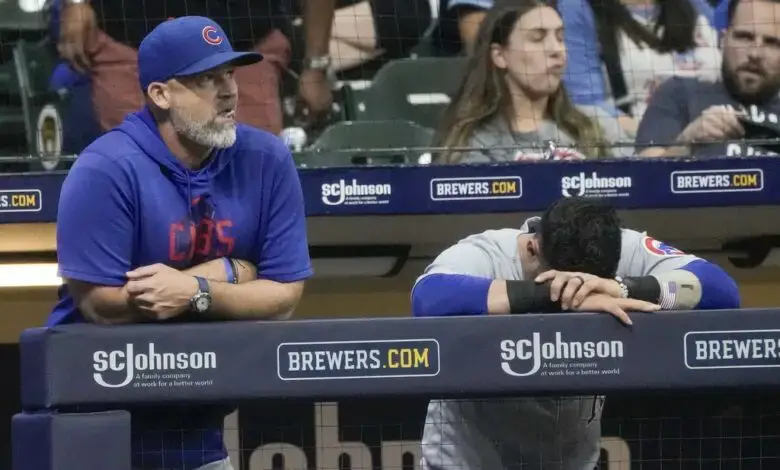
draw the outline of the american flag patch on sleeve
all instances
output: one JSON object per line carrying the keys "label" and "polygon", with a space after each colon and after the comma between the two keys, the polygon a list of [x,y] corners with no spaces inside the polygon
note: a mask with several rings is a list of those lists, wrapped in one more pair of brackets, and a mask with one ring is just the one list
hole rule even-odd
{"label": "american flag patch on sleeve", "polygon": [[669,310],[673,308],[676,304],[677,299],[678,287],[676,282],[671,281],[669,282],[661,282],[661,292],[659,304],[663,310]]}

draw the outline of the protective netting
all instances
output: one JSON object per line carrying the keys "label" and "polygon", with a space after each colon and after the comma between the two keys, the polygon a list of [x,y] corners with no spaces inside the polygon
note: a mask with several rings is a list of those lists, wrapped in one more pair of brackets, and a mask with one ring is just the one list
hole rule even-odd
{"label": "protective netting", "polygon": [[[780,411],[773,395],[746,395],[709,395],[675,394],[660,396],[609,397],[606,401],[602,425],[602,450],[599,468],[603,470],[774,469],[780,462]],[[226,442],[238,470],[285,470],[302,468],[323,470],[372,469],[419,469],[420,445],[427,401],[420,399],[389,399],[379,401],[344,400],[338,403],[291,403],[246,405],[226,420]]]}

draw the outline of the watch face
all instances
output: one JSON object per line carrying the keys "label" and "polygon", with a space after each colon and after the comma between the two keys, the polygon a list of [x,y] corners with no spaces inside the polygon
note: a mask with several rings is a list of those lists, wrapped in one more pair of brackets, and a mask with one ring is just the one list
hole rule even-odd
{"label": "watch face", "polygon": [[199,312],[204,312],[208,310],[210,306],[210,299],[208,295],[200,295],[195,301],[195,309]]}

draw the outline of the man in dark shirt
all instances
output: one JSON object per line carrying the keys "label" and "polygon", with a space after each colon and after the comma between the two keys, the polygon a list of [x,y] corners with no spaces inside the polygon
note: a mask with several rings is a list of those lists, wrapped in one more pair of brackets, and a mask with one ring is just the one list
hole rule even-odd
{"label": "man in dark shirt", "polygon": [[767,141],[780,137],[780,42],[780,23],[771,19],[780,17],[780,0],[731,0],[728,11],[729,24],[723,39],[723,57],[721,81],[709,82],[696,78],[670,78],[654,93],[640,124],[636,140],[641,155],[652,157],[676,157],[683,156],[712,157],[768,155],[777,153],[776,146]]}
{"label": "man in dark shirt", "polygon": [[[103,130],[107,130],[119,124],[127,114],[139,110],[143,104],[143,98],[138,87],[137,48],[142,38],[156,26],[169,18],[189,15],[210,17],[223,26],[236,49],[256,51],[264,55],[264,60],[254,65],[238,69],[236,78],[240,85],[238,120],[244,123],[278,133],[283,125],[279,89],[282,71],[287,67],[291,55],[289,41],[280,31],[288,18],[284,15],[279,1],[223,0],[157,0],[145,2],[129,2],[122,0],[61,0],[60,33],[58,48],[60,55],[79,72],[87,74],[91,81],[93,107]],[[303,71],[299,80],[299,93],[312,113],[323,113],[330,105],[331,96],[326,73],[329,67],[328,44],[335,0],[303,0],[306,47]]]}

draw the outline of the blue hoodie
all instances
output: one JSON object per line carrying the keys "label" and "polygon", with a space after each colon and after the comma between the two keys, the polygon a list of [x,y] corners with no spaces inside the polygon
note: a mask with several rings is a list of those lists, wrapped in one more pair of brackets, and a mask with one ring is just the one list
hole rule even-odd
{"label": "blue hoodie", "polygon": [[[146,109],[128,116],[119,127],[103,135],[84,150],[66,177],[60,195],[57,225],[58,262],[62,277],[105,286],[123,286],[127,281],[125,273],[139,266],[162,263],[181,270],[224,255],[256,262],[259,277],[280,282],[292,282],[307,279],[312,273],[307,241],[302,190],[293,158],[280,139],[266,132],[243,125],[238,126],[236,143],[232,147],[214,151],[202,169],[191,170],[183,166],[171,153],[162,140],[150,112]],[[133,410],[133,455],[135,467],[189,470],[226,457],[222,439],[222,422],[229,409],[224,408],[199,407],[195,409],[168,410]],[[66,288],[60,288],[60,299],[47,321],[47,326],[85,322]]]}

